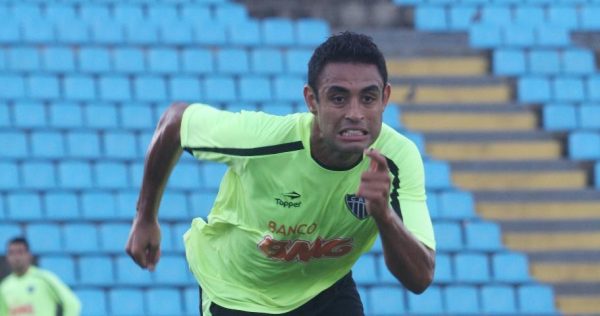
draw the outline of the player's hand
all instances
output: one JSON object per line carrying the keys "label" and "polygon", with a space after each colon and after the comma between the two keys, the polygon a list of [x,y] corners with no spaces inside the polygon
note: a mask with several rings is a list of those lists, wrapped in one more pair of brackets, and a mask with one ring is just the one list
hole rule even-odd
{"label": "player's hand", "polygon": [[160,249],[161,234],[159,225],[157,221],[145,221],[136,216],[133,221],[132,227],[126,246],[126,251],[136,264],[153,272],[159,260],[161,252]]}
{"label": "player's hand", "polygon": [[365,149],[365,155],[370,158],[370,162],[369,169],[361,174],[361,181],[356,195],[366,199],[367,210],[371,216],[376,218],[383,217],[390,210],[389,206],[390,180],[387,162],[385,157],[375,149]]}

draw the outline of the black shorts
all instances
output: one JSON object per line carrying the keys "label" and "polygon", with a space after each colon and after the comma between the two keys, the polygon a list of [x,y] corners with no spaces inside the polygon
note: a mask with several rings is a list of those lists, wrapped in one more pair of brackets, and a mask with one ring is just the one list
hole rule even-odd
{"label": "black shorts", "polygon": [[[306,303],[293,311],[277,315],[294,316],[364,316],[363,306],[354,281],[350,272],[330,287],[322,292]],[[273,314],[255,313],[228,309],[211,302],[210,310],[213,316],[244,316],[271,315]],[[200,316],[202,316],[201,302],[200,304]],[[202,294],[200,289],[200,303]]]}

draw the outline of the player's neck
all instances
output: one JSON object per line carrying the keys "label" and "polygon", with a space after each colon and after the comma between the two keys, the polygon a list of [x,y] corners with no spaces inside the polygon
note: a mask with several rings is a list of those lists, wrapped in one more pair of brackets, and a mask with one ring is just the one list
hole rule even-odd
{"label": "player's neck", "polygon": [[30,265],[29,265],[25,267],[20,269],[16,269],[12,272],[18,277],[21,277],[25,275],[29,270],[30,269]]}
{"label": "player's neck", "polygon": [[334,150],[319,137],[317,133],[312,133],[310,143],[311,156],[317,163],[327,169],[334,170],[348,170],[354,167],[361,161],[363,156],[362,153],[349,153],[337,151]]}

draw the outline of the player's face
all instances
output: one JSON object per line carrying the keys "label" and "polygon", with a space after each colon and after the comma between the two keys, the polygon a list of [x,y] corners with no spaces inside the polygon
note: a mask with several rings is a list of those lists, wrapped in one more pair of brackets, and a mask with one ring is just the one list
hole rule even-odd
{"label": "player's face", "polygon": [[7,258],[8,264],[11,270],[18,275],[21,275],[26,272],[30,265],[32,260],[32,256],[25,245],[21,243],[14,243],[9,245],[8,249]]}
{"label": "player's face", "polygon": [[304,92],[309,109],[315,116],[315,124],[312,137],[314,143],[320,150],[313,152],[318,160],[324,161],[317,156],[344,155],[353,160],[359,155],[362,155],[364,149],[371,145],[378,136],[382,125],[382,114],[388,101],[390,93],[390,86],[384,84],[376,66],[371,64],[351,63],[329,63],[324,68],[318,80],[318,100],[311,88],[307,86]]}

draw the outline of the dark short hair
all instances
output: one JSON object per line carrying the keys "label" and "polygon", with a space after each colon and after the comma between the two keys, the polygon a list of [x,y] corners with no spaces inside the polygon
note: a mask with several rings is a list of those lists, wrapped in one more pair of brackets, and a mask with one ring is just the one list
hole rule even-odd
{"label": "dark short hair", "polygon": [[11,239],[10,239],[8,243],[9,246],[13,244],[23,244],[27,250],[28,252],[29,250],[29,244],[26,238],[22,237],[15,237]]}
{"label": "dark short hair", "polygon": [[385,86],[388,81],[388,77],[385,59],[383,55],[370,36],[347,31],[329,37],[326,41],[316,48],[308,64],[308,84],[313,90],[318,99],[318,95],[317,86],[320,74],[328,63],[338,62],[372,64],[376,66]]}

